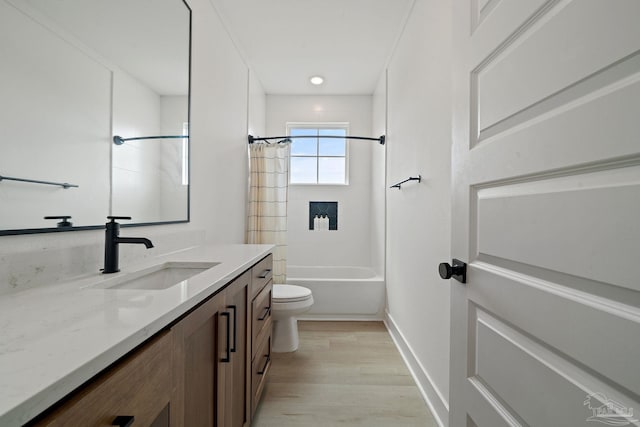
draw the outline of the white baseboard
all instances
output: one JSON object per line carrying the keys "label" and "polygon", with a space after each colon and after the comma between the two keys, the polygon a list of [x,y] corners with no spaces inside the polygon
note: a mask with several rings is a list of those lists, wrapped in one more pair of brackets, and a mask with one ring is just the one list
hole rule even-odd
{"label": "white baseboard", "polygon": [[325,315],[315,314],[311,314],[309,315],[302,315],[296,318],[301,321],[367,321],[384,321],[383,315],[355,315],[329,314]]}
{"label": "white baseboard", "polygon": [[414,352],[406,340],[389,313],[385,311],[384,323],[410,372],[415,381],[418,388],[434,417],[440,427],[448,427],[449,411],[448,404],[433,383],[425,369],[415,356]]}

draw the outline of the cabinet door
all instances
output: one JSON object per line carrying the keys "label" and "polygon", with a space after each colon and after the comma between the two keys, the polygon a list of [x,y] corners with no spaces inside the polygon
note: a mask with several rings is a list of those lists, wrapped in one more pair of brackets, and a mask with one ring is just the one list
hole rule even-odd
{"label": "cabinet door", "polygon": [[246,272],[229,285],[225,292],[225,310],[230,313],[231,326],[231,354],[230,361],[225,367],[225,388],[226,396],[230,399],[225,406],[225,427],[241,427],[247,423],[250,415],[248,402],[249,390],[247,379],[250,367],[248,333],[248,302],[251,280],[251,272]]}
{"label": "cabinet door", "polygon": [[[164,331],[105,371],[69,397],[49,413],[28,425],[35,426],[100,426],[123,425],[131,421],[134,425],[159,427],[168,426],[169,414],[175,408],[171,399],[171,334]],[[122,420],[124,424],[116,423],[116,419]]]}
{"label": "cabinet door", "polygon": [[229,313],[224,310],[224,295],[218,294],[208,300],[175,325],[172,329],[174,336],[174,390],[175,410],[171,412],[172,426],[205,427],[224,426],[224,382],[225,370],[221,368],[221,361],[225,360],[228,352],[227,341],[227,333],[231,326]]}

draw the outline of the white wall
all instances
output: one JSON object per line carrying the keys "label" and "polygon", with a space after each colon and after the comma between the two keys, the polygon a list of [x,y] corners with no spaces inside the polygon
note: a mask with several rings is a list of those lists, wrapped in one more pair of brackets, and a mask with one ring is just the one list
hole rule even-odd
{"label": "white wall", "polygon": [[[18,229],[55,226],[56,221],[43,220],[45,215],[73,215],[72,221],[76,226],[96,224],[101,219],[98,212],[107,212],[109,207],[109,144],[111,97],[111,73],[100,64],[4,0],[0,5],[0,94],[0,175],[37,180],[72,183],[80,186],[71,189],[3,180],[0,184],[0,229]],[[77,159],[83,159],[83,167],[77,167]],[[105,171],[102,175],[94,176],[96,170]]]}
{"label": "white wall", "polygon": [[[166,252],[202,242],[243,243],[244,236],[247,163],[246,158],[246,145],[248,98],[248,68],[225,31],[217,14],[208,0],[189,0],[193,12],[192,57],[191,142],[192,146],[191,169],[191,223],[162,226],[127,228],[122,229],[123,236],[144,236],[152,239],[156,247],[146,251],[141,245],[121,245],[121,266],[137,258]],[[0,292],[44,284],[79,274],[96,273],[103,263],[104,230],[15,236],[0,236]],[[83,162],[90,160],[78,155],[75,161]],[[260,90],[254,97],[254,102],[260,102]],[[33,127],[37,126],[39,117],[34,116]],[[79,124],[69,123],[70,129]],[[108,121],[109,110],[104,114]],[[105,205],[104,216],[108,213]]]}
{"label": "white wall", "polygon": [[[288,221],[288,265],[329,266],[371,266],[371,161],[373,141],[350,141],[348,145],[349,149],[349,185],[289,185]],[[286,122],[349,122],[351,135],[370,136],[372,128],[372,96],[303,96],[267,95],[266,112],[266,129],[269,136],[286,135]],[[338,201],[338,230],[321,232],[309,230],[309,201]]]}
{"label": "white wall", "polygon": [[262,84],[255,74],[250,71],[249,84],[249,98],[248,121],[248,134],[256,136],[259,135],[264,135],[266,131],[266,96]]}
{"label": "white wall", "polygon": [[[385,239],[386,219],[386,145],[374,144],[372,148],[371,169],[371,225],[370,229],[371,243],[371,253],[372,265],[379,275],[384,276],[385,272],[385,255],[386,243]],[[386,118],[387,108],[386,85],[386,71],[380,79],[372,100],[372,136],[386,135]]]}
{"label": "white wall", "polygon": [[223,24],[209,0],[191,0],[190,4],[193,10],[193,27],[194,37],[192,43],[193,54],[192,61],[191,135],[193,143],[191,155],[191,216],[192,226],[207,230],[207,240],[226,243],[242,243],[244,239],[247,185],[247,152],[248,68],[224,28]]}
{"label": "white wall", "polygon": [[422,183],[408,183],[400,190],[387,188],[387,279],[388,319],[391,329],[401,341],[400,347],[404,349],[434,411],[443,424],[447,423],[449,387],[449,293],[448,282],[441,280],[437,272],[438,263],[450,260],[450,232],[451,90],[451,0],[416,0],[404,32],[388,65],[387,184],[390,185],[420,173],[423,179]]}
{"label": "white wall", "polygon": [[[137,141],[128,141],[121,145],[112,144],[112,203],[111,213],[116,216],[130,216],[136,222],[152,222],[161,220],[160,151],[158,140],[139,140]],[[114,71],[113,76],[113,134],[124,138],[138,136],[161,135],[161,106],[160,95],[129,75],[121,71]]]}

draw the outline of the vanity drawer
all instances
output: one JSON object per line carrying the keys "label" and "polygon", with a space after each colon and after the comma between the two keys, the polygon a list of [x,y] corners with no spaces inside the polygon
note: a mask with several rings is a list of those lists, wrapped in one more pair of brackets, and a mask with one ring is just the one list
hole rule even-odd
{"label": "vanity drawer", "polygon": [[171,352],[172,338],[171,333],[165,332],[154,338],[137,350],[105,371],[62,402],[42,418],[29,425],[34,426],[87,426],[110,425],[118,417],[126,417],[135,420],[135,425],[158,426],[168,426],[172,384],[171,365]]}
{"label": "vanity drawer", "polygon": [[252,380],[251,384],[252,396],[252,414],[254,413],[260,400],[264,387],[267,373],[271,365],[271,333],[263,337],[265,338],[258,344],[258,351],[255,356],[252,363]]}
{"label": "vanity drawer", "polygon": [[270,281],[252,302],[252,331],[253,355],[257,351],[258,345],[258,338],[266,328],[271,328],[272,306],[272,293],[273,285]]}
{"label": "vanity drawer", "polygon": [[251,299],[253,299],[272,278],[273,260],[272,254],[269,255],[256,264],[252,269],[252,274]]}

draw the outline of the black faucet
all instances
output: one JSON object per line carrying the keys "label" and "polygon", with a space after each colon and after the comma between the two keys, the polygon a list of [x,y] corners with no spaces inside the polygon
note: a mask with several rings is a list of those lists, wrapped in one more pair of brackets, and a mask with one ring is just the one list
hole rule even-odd
{"label": "black faucet", "polygon": [[105,253],[103,274],[107,274],[119,272],[119,244],[123,243],[144,244],[147,249],[153,248],[153,244],[148,238],[130,237],[119,237],[120,224],[114,221],[117,219],[120,220],[130,220],[131,217],[110,216],[106,217],[111,221],[106,224]]}

